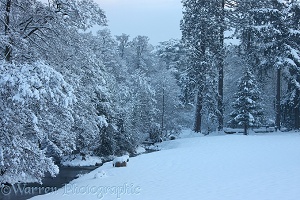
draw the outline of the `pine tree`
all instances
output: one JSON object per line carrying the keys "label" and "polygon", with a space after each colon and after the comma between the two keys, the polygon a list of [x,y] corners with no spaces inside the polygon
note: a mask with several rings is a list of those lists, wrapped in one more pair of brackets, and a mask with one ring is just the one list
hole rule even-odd
{"label": "pine tree", "polygon": [[283,107],[283,114],[284,118],[282,121],[285,125],[292,128],[299,129],[300,127],[300,90],[299,86],[300,82],[300,38],[300,2],[296,0],[291,1],[285,9],[285,16],[288,16],[285,18],[285,25],[287,29],[284,47],[285,47],[285,51],[282,52],[285,54],[284,64],[285,68],[282,73],[286,79],[288,85],[286,94],[283,97],[282,105],[278,105]]}
{"label": "pine tree", "polygon": [[[216,116],[215,114],[211,115],[211,110],[215,108],[215,105],[219,105],[213,113],[218,113],[219,117],[222,115],[222,97],[223,65],[222,67],[223,61],[220,56],[220,53],[223,49],[223,43],[219,41],[223,38],[220,34],[224,28],[220,28],[220,19],[223,19],[222,9],[222,5],[221,1],[193,0],[183,0],[183,4],[184,7],[183,18],[181,22],[182,38],[187,48],[190,66],[187,72],[189,88],[193,87],[192,91],[196,97],[195,108],[196,106],[194,129],[195,132],[201,132],[202,126],[202,119],[204,114],[208,113],[209,116]],[[219,87],[220,91],[218,91],[218,87],[214,88],[219,82],[213,83],[216,73],[219,78],[220,83]],[[220,117],[218,122],[222,123],[222,117]],[[219,124],[219,128],[223,128],[221,124]],[[208,91],[213,93],[207,95]],[[212,89],[207,87],[212,86]]]}
{"label": "pine tree", "polygon": [[288,29],[285,18],[287,14],[285,9],[286,9],[287,2],[275,0],[271,0],[269,1],[265,1],[261,8],[256,8],[256,13],[253,18],[255,23],[254,22],[253,28],[255,29],[257,38],[257,44],[255,48],[257,55],[262,55],[261,57],[257,56],[259,61],[256,65],[259,67],[256,70],[261,77],[265,77],[262,80],[266,78],[265,74],[269,71],[275,71],[277,75],[276,80],[276,88],[275,111],[275,124],[276,128],[280,129],[281,123],[281,86],[282,72],[286,67],[288,68],[289,64],[286,59],[288,56],[288,51],[287,46],[289,38],[288,33]]}
{"label": "pine tree", "polygon": [[[293,112],[292,127],[298,128],[300,124],[298,100],[300,94],[297,88],[299,77],[297,77],[299,65],[299,38],[299,26],[297,22],[299,19],[297,11],[297,6],[299,10],[299,1],[284,1],[274,0],[258,1],[252,0],[246,1],[240,0],[236,0],[234,5],[235,7],[234,11],[236,19],[232,18],[237,30],[237,34],[241,40],[240,50],[240,54],[247,63],[260,78],[262,86],[267,83],[268,73],[276,72],[276,80],[275,109],[275,126],[280,129],[282,121],[282,106],[286,112]],[[284,77],[289,89],[285,98],[282,102],[283,78]]]}
{"label": "pine tree", "polygon": [[239,81],[238,92],[234,94],[236,99],[233,104],[234,111],[230,114],[233,119],[230,121],[231,125],[236,126],[242,126],[244,129],[244,134],[247,135],[248,133],[247,131],[249,127],[257,126],[261,123],[262,119],[263,113],[260,95],[261,95],[259,88],[254,76],[251,71],[247,69]]}

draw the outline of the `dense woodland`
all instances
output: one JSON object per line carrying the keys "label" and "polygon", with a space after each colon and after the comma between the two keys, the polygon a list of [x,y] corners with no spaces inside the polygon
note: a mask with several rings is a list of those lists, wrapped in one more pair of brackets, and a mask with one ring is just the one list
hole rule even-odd
{"label": "dense woodland", "polygon": [[[165,41],[156,46],[151,45],[147,36],[112,35],[107,27],[107,17],[99,5],[90,0],[50,0],[46,3],[35,0],[0,0],[0,40],[1,44],[0,65],[0,183],[12,183],[29,180],[40,181],[47,171],[54,175],[58,173],[57,164],[65,157],[73,154],[88,155],[95,155],[105,158],[126,153],[134,153],[135,148],[145,140],[159,142],[179,133],[182,128],[193,128],[195,132],[207,133],[227,127],[235,127],[244,128],[246,135],[249,128],[265,125],[295,129],[300,129],[300,1],[268,0],[261,1],[253,0],[183,0],[183,18],[181,22],[182,39]],[[86,31],[97,24],[102,27],[96,34]],[[239,42],[230,43],[232,39]]]}

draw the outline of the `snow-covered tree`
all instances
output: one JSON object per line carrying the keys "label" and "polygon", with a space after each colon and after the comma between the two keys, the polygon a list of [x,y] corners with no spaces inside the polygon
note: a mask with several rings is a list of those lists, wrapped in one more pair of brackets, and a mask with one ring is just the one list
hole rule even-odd
{"label": "snow-covered tree", "polygon": [[262,121],[263,117],[263,112],[262,105],[260,97],[261,93],[254,75],[249,68],[248,68],[240,79],[238,85],[238,90],[235,94],[235,100],[232,105],[235,110],[230,114],[233,119],[229,123],[233,126],[239,126],[244,128],[244,134],[247,135],[248,128],[260,125]]}
{"label": "snow-covered tree", "polygon": [[177,84],[181,89],[180,98],[180,100],[183,106],[186,106],[194,103],[194,92],[190,90],[192,90],[192,86],[188,85],[189,81],[188,82],[189,77],[187,76],[188,68],[188,56],[186,48],[184,46],[183,42],[180,40],[170,39],[172,40],[162,42],[156,47],[157,49],[157,53],[161,61],[162,62],[163,62],[167,69],[171,71],[174,76],[175,76]]}
{"label": "snow-covered tree", "polygon": [[[272,94],[275,98],[275,123],[279,130],[282,123],[287,124],[291,127],[299,127],[300,122],[298,105],[295,101],[298,97],[297,86],[297,69],[299,66],[299,42],[297,38],[299,27],[297,22],[299,18],[297,13],[299,8],[299,1],[283,1],[279,0],[259,1],[242,1],[236,0],[234,6],[237,6],[233,10],[236,14],[237,18],[233,19],[239,38],[241,39],[240,52],[246,62],[251,65],[255,73],[258,75],[262,85],[267,89],[270,83],[268,76],[276,73],[275,79],[277,79],[276,88],[276,94]],[[285,123],[283,118],[282,107],[286,111],[290,113],[292,112],[294,117],[288,119],[289,123]],[[289,92],[285,95],[281,94],[284,88],[290,88]],[[281,100],[283,95],[284,101]],[[294,99],[290,101],[287,99]]]}
{"label": "snow-covered tree", "polygon": [[125,53],[127,46],[128,48],[129,42],[129,35],[128,35],[124,33],[122,35],[116,36],[116,39],[118,43],[118,48],[119,54],[123,60]]}
{"label": "snow-covered tree", "polygon": [[[182,38],[187,48],[189,58],[190,66],[188,70],[188,77],[189,84],[194,86],[193,91],[195,92],[196,102],[195,124],[194,129],[197,132],[201,132],[203,114],[215,109],[215,105],[217,104],[217,111],[213,111],[213,115],[209,114],[209,116],[217,117],[219,122],[219,127],[222,128],[223,111],[222,101],[223,97],[223,59],[222,55],[223,47],[223,43],[222,38],[224,38],[223,32],[225,24],[220,22],[225,18],[223,13],[224,9],[223,1],[190,0],[183,1],[184,10],[183,13],[183,18],[181,22]],[[215,82],[213,77],[217,75],[220,78]],[[213,92],[207,96],[206,92]],[[207,88],[212,85],[214,88]],[[212,106],[207,106],[208,102]],[[209,96],[211,97],[209,99],[205,98]],[[217,86],[215,89],[215,83]]]}
{"label": "snow-covered tree", "polygon": [[[286,78],[287,86],[287,90],[286,95],[283,95],[283,102],[282,100],[284,110],[283,114],[284,118],[282,121],[285,125],[292,128],[299,129],[300,127],[300,90],[299,86],[300,80],[299,72],[300,62],[300,39],[299,41],[300,33],[300,1],[290,1],[288,5],[285,9],[285,15],[287,16],[285,19],[285,26],[287,26],[287,29],[284,47],[284,52],[285,56],[283,61],[285,68],[284,66],[282,75]],[[279,104],[280,107],[280,101]]]}
{"label": "snow-covered tree", "polygon": [[129,64],[130,64],[133,70],[139,70],[144,73],[149,73],[149,70],[151,70],[151,60],[152,56],[151,52],[153,49],[153,47],[150,43],[149,45],[149,40],[150,40],[148,36],[144,36],[138,35],[132,39],[129,44],[130,46],[130,58],[131,60]]}
{"label": "snow-covered tree", "polygon": [[[195,95],[193,90],[194,86],[189,82],[188,71],[188,58],[186,49],[183,44],[181,40],[172,39],[167,41],[162,42],[156,47],[156,51],[158,56],[160,60],[159,67],[156,74],[154,75],[153,79],[158,79],[154,82],[159,82],[163,81],[165,83],[165,87],[170,89],[165,89],[168,96],[169,100],[166,100],[168,106],[175,106],[170,110],[173,117],[165,115],[169,118],[170,117],[174,120],[169,120],[176,122],[177,126],[172,125],[169,127],[176,127],[181,126],[188,127],[192,127],[192,122],[193,120],[190,114],[192,112],[194,105],[194,99]],[[162,89],[164,84],[156,84],[159,85],[158,93],[158,96],[161,96],[163,90]],[[181,91],[176,91],[179,89]]]}
{"label": "snow-covered tree", "polygon": [[101,25],[106,25],[106,18],[103,11],[96,3],[91,0],[51,0],[46,3],[36,0],[1,0],[0,15],[0,37],[1,47],[4,53],[0,56],[7,61],[15,60],[16,61],[24,61],[29,62],[38,58],[41,53],[45,53],[49,48],[53,47],[50,41],[64,36],[61,31],[72,28],[84,30],[91,27],[96,24]]}
{"label": "snow-covered tree", "polygon": [[45,29],[49,27],[48,21],[50,21],[53,16],[50,10],[44,6],[41,2],[35,0],[31,1],[19,0],[1,0],[0,3],[1,5],[0,10],[1,16],[0,25],[1,29],[0,34],[1,40],[1,48],[4,53],[0,56],[7,61],[12,61],[10,60],[18,55],[19,59],[23,59],[27,57],[28,45],[29,40],[38,32],[42,32],[44,28]]}
{"label": "snow-covered tree", "polygon": [[33,180],[40,182],[45,173],[50,172],[53,176],[57,173],[58,168],[50,157],[61,156],[70,153],[75,147],[75,141],[76,137],[72,134],[71,130],[74,120],[72,114],[72,106],[76,99],[73,93],[73,89],[64,79],[62,75],[49,66],[40,62],[30,65],[26,64],[14,65],[5,64],[0,66],[0,89],[0,112],[2,117],[0,119],[0,140],[2,155],[1,175],[0,182],[15,183],[19,181]]}

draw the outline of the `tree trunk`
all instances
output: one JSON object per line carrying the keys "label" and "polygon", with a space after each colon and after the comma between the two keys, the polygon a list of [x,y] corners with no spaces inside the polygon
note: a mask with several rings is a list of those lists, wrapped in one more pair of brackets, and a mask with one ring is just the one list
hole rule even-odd
{"label": "tree trunk", "polygon": [[9,44],[6,45],[5,48],[4,54],[5,58],[6,61],[9,62],[11,61],[11,55],[12,51],[11,44],[10,27],[10,18],[11,2],[13,0],[7,0],[6,3],[6,8],[5,19],[5,23],[4,27],[5,35],[8,39]]}
{"label": "tree trunk", "polygon": [[281,126],[281,107],[280,103],[281,99],[281,68],[278,68],[277,71],[277,75],[276,92],[276,118],[275,123],[276,129],[280,130]]}
{"label": "tree trunk", "polygon": [[244,135],[248,135],[247,129],[248,129],[247,125],[245,123],[244,128]]}
{"label": "tree trunk", "polygon": [[196,108],[195,118],[194,131],[200,133],[201,133],[202,124],[201,120],[202,116],[202,100],[203,100],[201,91],[198,91],[197,97]]}
{"label": "tree trunk", "polygon": [[164,126],[164,122],[165,108],[165,85],[163,82],[163,87],[162,102],[162,109],[161,124],[161,136],[163,136]]}
{"label": "tree trunk", "polygon": [[224,119],[223,100],[223,84],[224,79],[223,63],[220,62],[219,64],[219,68],[218,87],[218,106],[219,114],[218,125],[218,129],[220,132],[223,128]]}
{"label": "tree trunk", "polygon": [[222,0],[221,5],[221,9],[220,32],[220,36],[219,40],[220,44],[219,54],[218,73],[218,106],[219,114],[218,125],[218,129],[220,132],[223,128],[224,119],[223,102],[223,96],[224,78],[224,59],[223,55],[224,43],[224,14],[225,4],[225,0]]}
{"label": "tree trunk", "polygon": [[294,108],[295,120],[295,124],[294,125],[296,130],[300,128],[299,125],[300,118],[299,113],[300,115],[299,108],[298,106]]}
{"label": "tree trunk", "polygon": [[295,99],[295,104],[294,102],[295,107],[293,108],[294,112],[294,126],[296,130],[300,128],[299,124],[300,120],[300,118],[299,113],[300,115],[299,108],[299,99],[298,101],[299,97],[299,92],[300,91],[296,90]]}

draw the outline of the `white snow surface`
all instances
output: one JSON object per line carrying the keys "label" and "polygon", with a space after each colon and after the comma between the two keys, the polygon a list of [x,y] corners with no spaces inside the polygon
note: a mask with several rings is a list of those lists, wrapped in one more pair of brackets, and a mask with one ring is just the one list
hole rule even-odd
{"label": "white snow surface", "polygon": [[[300,200],[300,133],[273,133],[249,135],[232,135],[216,134],[208,136],[193,137],[196,135],[185,133],[181,139],[160,143],[161,151],[142,155],[131,158],[128,166],[123,168],[114,168],[111,162],[107,163],[88,174],[74,180],[54,193],[34,197],[33,200],[63,200],[96,199],[149,200],[236,200]],[[99,173],[104,175],[99,177]]]}

